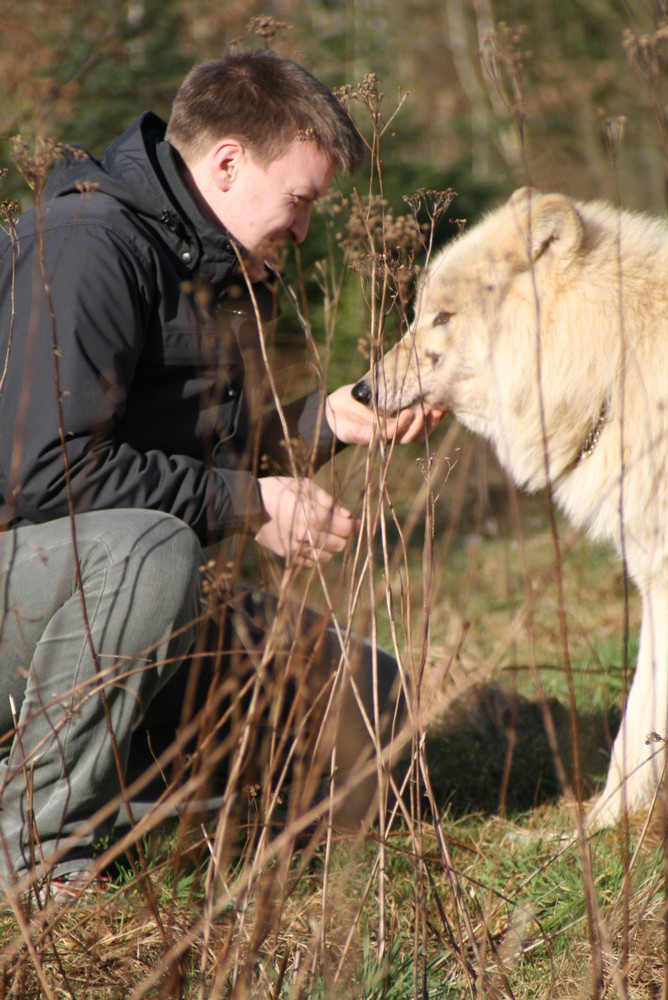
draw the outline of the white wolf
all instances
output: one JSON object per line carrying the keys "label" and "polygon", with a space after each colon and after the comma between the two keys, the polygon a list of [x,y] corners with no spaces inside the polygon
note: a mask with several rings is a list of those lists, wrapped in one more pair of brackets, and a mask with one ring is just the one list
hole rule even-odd
{"label": "white wolf", "polygon": [[642,596],[643,611],[638,660],[620,731],[615,741],[606,786],[590,819],[591,826],[605,826],[618,820],[625,808],[632,813],[648,805],[657,789],[665,754],[668,701],[668,227],[660,220],[620,211],[602,203],[575,202],[560,194],[544,194],[525,187],[435,257],[424,277],[413,327],[384,358],[377,375],[372,370],[352,391],[358,400],[369,403],[375,392],[380,410],[391,412],[422,400],[436,408],[450,409],[465,426],[491,440],[500,460],[520,487],[535,491],[550,481],[555,499],[575,525],[618,547]]}

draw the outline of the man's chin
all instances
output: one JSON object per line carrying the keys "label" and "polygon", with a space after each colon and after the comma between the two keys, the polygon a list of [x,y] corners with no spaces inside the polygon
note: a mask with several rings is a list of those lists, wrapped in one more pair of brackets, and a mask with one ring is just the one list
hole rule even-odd
{"label": "man's chin", "polygon": [[259,251],[244,254],[244,266],[248,275],[253,281],[260,280],[267,275],[269,269],[276,271],[282,270],[285,254],[285,242],[264,244]]}

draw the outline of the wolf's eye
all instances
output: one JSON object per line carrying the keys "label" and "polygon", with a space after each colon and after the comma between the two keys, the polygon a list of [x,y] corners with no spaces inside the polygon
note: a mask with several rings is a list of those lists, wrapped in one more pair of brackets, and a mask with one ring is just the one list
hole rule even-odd
{"label": "wolf's eye", "polygon": [[441,310],[435,315],[433,322],[433,326],[438,326],[447,324],[454,314],[445,310]]}

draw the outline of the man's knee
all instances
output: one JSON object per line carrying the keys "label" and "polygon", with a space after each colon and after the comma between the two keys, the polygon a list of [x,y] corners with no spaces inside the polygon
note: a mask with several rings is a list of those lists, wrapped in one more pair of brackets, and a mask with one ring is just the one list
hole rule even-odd
{"label": "man's knee", "polygon": [[77,539],[82,546],[97,542],[107,549],[113,561],[120,561],[130,556],[153,559],[163,559],[169,562],[187,565],[202,558],[201,548],[193,531],[181,520],[170,514],[158,511],[138,509],[117,510],[88,512],[77,516],[75,523]]}
{"label": "man's knee", "polygon": [[193,531],[183,522],[171,515],[149,510],[114,510],[80,515],[76,525],[79,552],[83,578],[101,568],[106,572],[116,571],[116,576],[122,577],[125,586],[132,585],[133,580],[142,590],[142,596],[146,598],[153,594],[158,602],[166,600],[171,592],[196,587],[203,558],[201,547]]}
{"label": "man's knee", "polygon": [[109,621],[103,627],[104,634],[119,627],[118,616],[128,615],[118,637],[127,643],[129,630],[141,630],[145,636],[161,642],[162,655],[167,656],[165,642],[169,643],[172,657],[176,653],[183,655],[193,644],[197,630],[197,620],[201,613],[201,595],[200,574],[203,558],[200,544],[191,529],[180,520],[170,515],[151,511],[111,511],[102,537],[97,537],[104,550],[102,558],[110,560],[109,567],[103,571],[108,598]]}

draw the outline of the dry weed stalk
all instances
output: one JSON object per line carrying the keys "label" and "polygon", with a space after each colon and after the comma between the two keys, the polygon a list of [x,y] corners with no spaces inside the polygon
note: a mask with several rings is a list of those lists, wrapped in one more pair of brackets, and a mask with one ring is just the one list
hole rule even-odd
{"label": "dry weed stalk", "polygon": [[[394,496],[395,445],[382,442],[354,463],[341,484],[332,470],[332,492],[354,488],[359,478],[362,527],[355,550],[346,555],[339,585],[318,567],[309,572],[265,562],[258,569],[278,596],[278,609],[245,690],[245,716],[213,698],[183,731],[177,744],[157,754],[145,780],[162,778],[165,789],[152,810],[100,854],[99,867],[123,863],[126,878],[90,910],[17,912],[18,931],[0,953],[0,997],[82,995],[82,989],[104,996],[209,998],[347,996],[358,986],[366,936],[383,990],[391,988],[393,947],[397,939],[397,895],[393,865],[398,849],[410,858],[411,887],[398,893],[401,906],[411,913],[410,996],[429,995],[428,937],[435,939],[453,980],[472,997],[514,997],[511,971],[528,951],[551,940],[531,912],[506,920],[505,911],[541,869],[535,869],[507,895],[483,891],[451,846],[430,777],[424,735],[433,714],[426,674],[432,627],[435,559],[444,557],[450,538],[435,552],[435,504],[453,466],[457,431],[453,429],[434,453],[425,440],[417,488],[406,517],[398,516]],[[335,786],[336,759],[323,769],[308,766],[320,743],[310,726],[322,704],[294,719],[289,739],[276,732],[259,750],[252,728],[266,708],[288,702],[290,691],[267,672],[271,659],[289,660],[295,651],[284,644],[289,608],[306,606],[310,599],[326,607],[342,647],[339,670],[322,700],[332,697],[338,677],[346,674],[351,633],[355,628],[378,640],[378,611],[383,608],[409,706],[411,743],[403,773],[392,770],[390,755],[381,752],[376,717],[367,721],[378,751],[369,765],[381,794],[382,809],[374,837],[340,842],[335,825],[335,808],[365,775],[355,775],[349,789]],[[325,386],[348,268],[358,276],[370,320],[359,351],[377,362],[387,336],[407,327],[413,289],[420,267],[431,255],[436,227],[454,194],[421,190],[406,199],[409,214],[393,214],[383,192],[381,142],[404,101],[386,116],[378,80],[372,75],[341,96],[362,106],[370,126],[371,171],[368,194],[328,199],[321,208],[329,221],[331,256],[317,263],[312,276],[324,299],[325,344],[312,337],[305,276],[299,272],[296,289],[287,287],[306,337],[311,365]],[[569,783],[534,646],[533,614],[556,566],[559,606],[565,607],[558,570],[567,553],[554,525],[554,563],[537,582],[531,579],[515,494],[513,510],[526,601],[496,651],[479,669],[486,680],[521,633],[529,639],[530,662],[562,787]],[[617,928],[601,916],[587,843],[580,839],[590,938],[585,962],[594,960],[594,995],[602,998],[611,987],[624,997],[629,945],[616,957]],[[483,54],[488,75],[525,143],[522,33],[502,26]],[[212,823],[183,816],[173,830],[167,860],[151,856],[167,814],[204,796],[230,755],[223,806]],[[634,894],[627,878],[617,902],[627,942],[643,933],[643,918],[657,916],[656,879]],[[250,558],[240,545],[229,559],[203,567],[210,607],[223,614],[232,582],[243,575]],[[280,413],[279,392],[268,342],[260,337],[261,365]],[[80,700],[102,693],[119,665],[105,665],[91,685],[75,693]],[[421,580],[409,555],[411,538],[425,524]],[[38,193],[44,173],[27,158],[23,169]],[[272,43],[276,25],[259,18],[255,33]],[[295,475],[309,460],[287,443]],[[570,659],[563,615],[562,644],[569,679]],[[123,791],[126,801],[142,790],[141,781]],[[95,824],[120,805],[119,801],[89,822]]]}
{"label": "dry weed stalk", "polygon": [[[547,483],[546,494],[547,510],[554,548],[554,571],[557,587],[557,605],[564,673],[568,685],[574,770],[573,786],[561,764],[556,736],[547,701],[544,697],[545,720],[562,787],[567,796],[576,803],[577,810],[577,828],[584,873],[583,884],[587,913],[587,921],[592,969],[592,994],[596,999],[602,996],[604,985],[602,947],[610,938],[602,918],[594,879],[590,849],[586,836],[577,706],[565,606],[562,568],[563,560],[551,479],[543,399],[543,379],[541,343],[541,303],[534,285],[536,377],[539,389],[539,402],[543,432],[543,449]],[[524,80],[525,64],[532,54],[521,49],[524,28],[514,29],[503,23],[487,37],[482,54],[483,64],[491,84],[501,98],[516,127],[525,164],[527,142]],[[531,664],[538,690],[543,690],[536,662],[532,655]]]}
{"label": "dry weed stalk", "polygon": [[654,117],[664,176],[664,192],[668,200],[668,116],[665,109],[664,90],[664,82],[668,61],[668,23],[664,11],[657,21],[653,32],[639,35],[629,29],[624,32],[623,45],[632,69],[645,86],[648,94]]}

